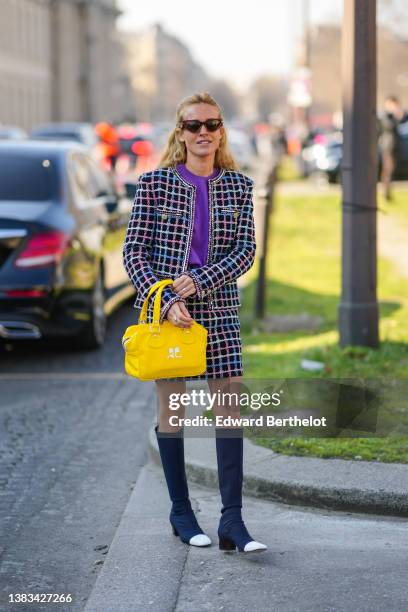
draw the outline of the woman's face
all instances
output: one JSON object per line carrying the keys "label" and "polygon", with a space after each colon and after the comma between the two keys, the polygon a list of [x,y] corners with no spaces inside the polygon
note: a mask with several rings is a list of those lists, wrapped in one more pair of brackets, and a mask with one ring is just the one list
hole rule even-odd
{"label": "woman's face", "polygon": [[[218,149],[223,132],[225,128],[221,127],[214,132],[209,132],[203,124],[197,133],[192,133],[184,128],[179,135],[179,140],[185,143],[187,151],[187,157],[190,155],[203,158],[206,157],[215,157],[216,150]],[[220,118],[220,114],[215,106],[204,103],[199,103],[188,106],[184,109],[183,116],[183,120],[193,120],[205,121],[209,119],[215,119]]]}

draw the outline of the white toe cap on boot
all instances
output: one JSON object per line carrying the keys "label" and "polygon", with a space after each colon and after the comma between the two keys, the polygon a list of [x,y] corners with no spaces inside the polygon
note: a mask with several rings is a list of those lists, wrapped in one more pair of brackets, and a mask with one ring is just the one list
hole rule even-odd
{"label": "white toe cap on boot", "polygon": [[203,534],[199,534],[195,536],[194,536],[189,540],[189,544],[195,546],[207,546],[211,544],[211,540],[210,539],[207,535]]}
{"label": "white toe cap on boot", "polygon": [[247,543],[244,548],[244,552],[260,552],[266,550],[267,550],[267,546],[259,542],[255,541],[250,541],[252,542]]}

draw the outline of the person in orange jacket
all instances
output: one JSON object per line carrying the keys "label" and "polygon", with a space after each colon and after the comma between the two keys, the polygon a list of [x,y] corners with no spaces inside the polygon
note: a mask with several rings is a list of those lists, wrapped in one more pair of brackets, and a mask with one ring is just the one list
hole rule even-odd
{"label": "person in orange jacket", "polygon": [[95,127],[95,132],[100,140],[99,144],[101,161],[109,166],[109,169],[114,170],[118,156],[120,152],[120,144],[118,135],[113,125],[107,122],[99,122]]}

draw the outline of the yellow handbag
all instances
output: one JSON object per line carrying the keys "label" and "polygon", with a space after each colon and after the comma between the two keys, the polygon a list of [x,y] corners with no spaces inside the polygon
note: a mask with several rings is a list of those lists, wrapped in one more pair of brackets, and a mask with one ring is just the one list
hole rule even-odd
{"label": "yellow handbag", "polygon": [[[193,376],[205,373],[207,366],[206,361],[207,329],[195,321],[190,328],[179,328],[167,320],[160,324],[160,315],[161,295],[164,287],[173,283],[172,279],[166,279],[157,282],[151,287],[143,304],[138,323],[127,328],[121,341],[125,352],[125,369],[127,374],[144,381],[166,378]],[[149,298],[157,289],[153,311],[153,323],[146,323],[148,302]]]}

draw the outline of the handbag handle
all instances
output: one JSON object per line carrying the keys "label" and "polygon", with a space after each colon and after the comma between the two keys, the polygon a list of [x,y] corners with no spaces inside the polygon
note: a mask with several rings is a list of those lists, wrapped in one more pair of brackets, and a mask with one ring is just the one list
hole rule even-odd
{"label": "handbag handle", "polygon": [[159,327],[161,295],[164,287],[173,283],[173,279],[166,279],[155,282],[150,288],[147,295],[144,301],[140,315],[139,320],[140,323],[146,323],[147,313],[148,301],[151,295],[157,290],[154,302],[153,315],[153,324],[156,331],[157,331]]}

